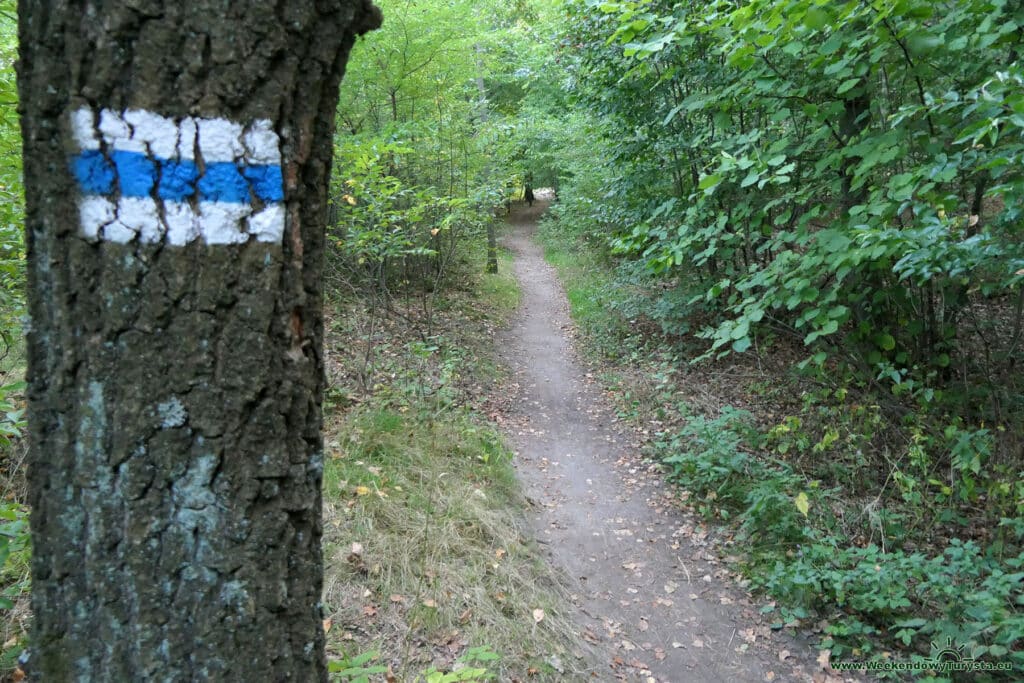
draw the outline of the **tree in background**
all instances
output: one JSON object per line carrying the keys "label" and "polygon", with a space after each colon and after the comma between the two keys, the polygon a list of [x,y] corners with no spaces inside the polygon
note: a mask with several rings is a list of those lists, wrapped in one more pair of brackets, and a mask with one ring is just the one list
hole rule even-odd
{"label": "tree in background", "polygon": [[354,38],[379,24],[380,14],[367,0],[327,3],[303,2],[59,4],[26,0],[19,5],[21,59],[19,71],[24,157],[29,310],[28,357],[34,620],[28,671],[35,680],[326,680],[321,614],[321,261],[338,85]]}
{"label": "tree in background", "polygon": [[342,88],[338,117],[340,133],[335,142],[338,159],[331,193],[335,208],[330,227],[329,279],[337,290],[352,294],[374,310],[395,313],[395,301],[418,301],[417,311],[402,314],[426,337],[432,334],[433,301],[438,292],[474,266],[479,257],[492,271],[497,269],[496,208],[501,205],[510,172],[493,143],[506,119],[492,104],[494,75],[503,68],[500,57],[530,13],[527,3],[417,2],[390,0],[381,4],[390,17],[386,27],[358,45],[358,57]]}

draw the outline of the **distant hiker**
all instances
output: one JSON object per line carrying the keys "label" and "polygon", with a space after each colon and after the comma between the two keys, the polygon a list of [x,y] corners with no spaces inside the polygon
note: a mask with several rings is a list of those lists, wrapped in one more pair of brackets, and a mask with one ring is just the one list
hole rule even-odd
{"label": "distant hiker", "polygon": [[536,197],[535,196],[531,185],[527,184],[525,188],[524,197],[528,203],[531,208]]}

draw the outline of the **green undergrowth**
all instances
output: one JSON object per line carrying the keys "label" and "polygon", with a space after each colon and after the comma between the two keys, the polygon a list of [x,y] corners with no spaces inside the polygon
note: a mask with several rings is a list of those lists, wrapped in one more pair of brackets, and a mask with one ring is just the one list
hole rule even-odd
{"label": "green undergrowth", "polygon": [[747,413],[726,407],[716,419],[693,414],[680,430],[662,434],[654,443],[653,453],[664,464],[668,477],[689,493],[691,503],[706,516],[734,524],[749,551],[744,563],[754,586],[776,599],[781,623],[824,615],[827,621],[822,646],[831,650],[833,660],[896,659],[923,662],[951,642],[963,657],[1024,670],[1024,654],[1019,647],[1024,633],[1020,588],[1024,575],[1024,554],[1004,546],[950,538],[940,545],[918,544],[899,538],[906,509],[887,510],[870,501],[861,509],[851,508],[845,492],[810,478],[784,461],[764,456],[773,437],[757,431]]}
{"label": "green undergrowth", "polygon": [[521,294],[518,284],[512,272],[512,255],[507,249],[498,249],[499,270],[494,274],[483,274],[477,283],[476,292],[477,300],[487,302],[490,309],[498,319],[504,321],[516,310],[520,302]]}
{"label": "green undergrowth", "polygon": [[622,357],[624,343],[631,335],[629,323],[619,316],[607,314],[627,298],[616,281],[609,263],[596,250],[577,244],[577,236],[564,232],[557,221],[545,219],[540,222],[538,235],[544,249],[545,259],[557,269],[566,292],[572,316],[579,330],[587,339],[588,343],[584,350],[593,354],[596,358],[617,359]]}
{"label": "green undergrowth", "polygon": [[[721,397],[697,401],[690,385],[698,382],[718,394],[714,369],[688,363],[696,354],[678,339],[637,335],[623,311],[629,310],[630,291],[613,264],[591,254],[570,229],[549,218],[542,230],[549,259],[558,269],[590,355],[604,360],[602,376],[619,402],[619,412],[648,434],[647,452],[679,488],[679,499],[707,518],[718,522],[746,548],[741,566],[755,588],[766,594],[764,612],[775,615],[778,627],[813,623],[832,662],[917,663],[921,680],[963,680],[961,675],[927,667],[943,649],[1003,670],[972,674],[971,680],[1018,680],[1024,669],[1024,563],[1021,489],[990,455],[985,436],[950,419],[943,431],[923,422],[897,423],[864,393],[822,389],[789,368],[736,390],[759,414],[727,406]],[[936,453],[952,453],[951,468],[939,470]],[[731,383],[743,382],[744,372],[733,366]],[[871,675],[906,678],[906,671]]]}
{"label": "green undergrowth", "polygon": [[23,366],[13,361],[0,372],[0,481],[0,679],[16,670],[19,657],[27,643],[27,628],[30,616],[30,569],[31,549],[24,477],[24,461],[26,456],[24,402]]}

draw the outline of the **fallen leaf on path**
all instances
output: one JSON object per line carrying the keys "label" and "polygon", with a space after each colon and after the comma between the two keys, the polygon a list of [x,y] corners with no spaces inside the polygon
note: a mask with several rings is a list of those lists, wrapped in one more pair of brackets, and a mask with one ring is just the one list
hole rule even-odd
{"label": "fallen leaf on path", "polygon": [[703,648],[704,646],[704,641],[700,639],[694,639],[693,642],[694,647],[699,648]]}
{"label": "fallen leaf on path", "polygon": [[685,645],[680,642],[676,641],[672,643],[672,647],[676,649],[685,648]]}
{"label": "fallen leaf on path", "polygon": [[646,632],[649,628],[649,623],[645,618],[641,618],[638,627],[641,632]]}
{"label": "fallen leaf on path", "polygon": [[822,669],[831,669],[830,661],[831,651],[827,650],[821,650],[817,658],[817,662]]}
{"label": "fallen leaf on path", "polygon": [[357,496],[364,496],[370,494],[370,489],[365,486],[357,486],[354,490]]}
{"label": "fallen leaf on path", "polygon": [[375,616],[377,613],[377,608],[372,605],[367,605],[362,608],[362,613],[364,616],[371,617]]}
{"label": "fallen leaf on path", "polygon": [[545,617],[545,613],[543,609],[534,609],[532,613],[534,621],[539,624]]}
{"label": "fallen leaf on path", "polygon": [[780,661],[784,661],[788,658],[790,657],[791,652],[787,650],[783,650],[778,653],[778,658]]}
{"label": "fallen leaf on path", "polygon": [[435,600],[429,598],[422,601],[423,605],[429,608],[436,608],[437,604]]}
{"label": "fallen leaf on path", "polygon": [[405,599],[402,595],[396,594],[392,594],[389,599],[393,603],[403,603]]}
{"label": "fallen leaf on path", "polygon": [[671,582],[666,583],[664,587],[664,591],[669,594],[673,594],[679,585],[674,582],[670,581]]}
{"label": "fallen leaf on path", "polygon": [[330,630],[332,626],[332,620],[328,618],[323,620],[322,625],[324,633],[327,634]]}

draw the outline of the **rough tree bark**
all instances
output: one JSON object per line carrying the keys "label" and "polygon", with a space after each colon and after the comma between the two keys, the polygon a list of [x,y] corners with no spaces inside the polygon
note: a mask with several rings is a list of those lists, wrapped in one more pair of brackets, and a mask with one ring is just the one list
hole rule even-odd
{"label": "rough tree bark", "polygon": [[19,86],[23,133],[29,292],[28,374],[34,619],[26,671],[36,681],[326,681],[321,613],[322,329],[321,275],[326,199],[338,87],[354,37],[380,24],[380,12],[367,0],[197,0],[188,2],[84,0],[21,0]]}

